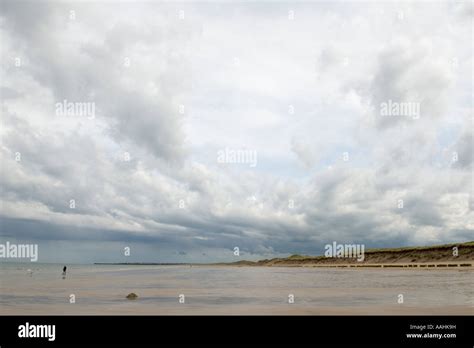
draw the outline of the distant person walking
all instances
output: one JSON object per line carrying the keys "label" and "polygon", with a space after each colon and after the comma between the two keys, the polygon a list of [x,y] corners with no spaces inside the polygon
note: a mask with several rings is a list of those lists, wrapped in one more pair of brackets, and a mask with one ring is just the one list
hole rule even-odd
{"label": "distant person walking", "polygon": [[66,276],[66,272],[67,268],[65,265],[63,268],[63,273],[62,274],[63,278]]}

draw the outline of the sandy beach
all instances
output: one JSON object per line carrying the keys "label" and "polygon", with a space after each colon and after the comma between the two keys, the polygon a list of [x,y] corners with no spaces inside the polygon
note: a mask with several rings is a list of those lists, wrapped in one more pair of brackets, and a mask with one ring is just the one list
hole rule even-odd
{"label": "sandy beach", "polygon": [[[298,267],[170,266],[121,266],[71,265],[66,279],[61,279],[59,265],[36,265],[29,276],[24,266],[2,267],[0,289],[0,314],[7,315],[35,314],[40,315],[84,315],[88,314],[99,315],[274,315],[446,315],[474,315],[474,273],[471,269],[448,269],[444,268],[422,269],[390,269],[370,268],[359,269]],[[136,300],[127,300],[126,295],[133,292],[139,296]],[[71,295],[75,296],[75,303],[70,303]],[[179,302],[180,295],[184,295],[184,303]],[[399,303],[399,295],[403,295],[403,303]],[[293,295],[293,304],[289,300],[289,295]]]}

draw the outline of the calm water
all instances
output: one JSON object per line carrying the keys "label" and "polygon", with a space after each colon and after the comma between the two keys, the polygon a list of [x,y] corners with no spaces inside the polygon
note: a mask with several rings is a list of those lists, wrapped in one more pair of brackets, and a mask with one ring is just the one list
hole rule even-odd
{"label": "calm water", "polygon": [[[421,314],[449,313],[474,314],[474,272],[465,270],[395,270],[359,269],[355,270],[312,268],[271,268],[190,266],[116,266],[70,265],[65,280],[61,275],[63,265],[29,264],[4,264],[0,264],[0,314],[226,314]],[[132,301],[124,298],[130,292],[138,293],[139,299]],[[399,293],[403,295],[403,305],[397,302]],[[288,303],[290,293],[294,296],[294,303]],[[180,294],[184,295],[185,303],[179,303]],[[70,303],[71,293],[75,296],[75,303]]]}

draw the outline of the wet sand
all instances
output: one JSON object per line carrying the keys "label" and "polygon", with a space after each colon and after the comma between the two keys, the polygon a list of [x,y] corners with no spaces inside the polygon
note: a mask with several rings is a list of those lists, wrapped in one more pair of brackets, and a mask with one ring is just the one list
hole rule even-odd
{"label": "wet sand", "polygon": [[[62,279],[56,267],[38,267],[30,277],[22,268],[2,271],[0,286],[0,314],[7,315],[33,314],[38,315],[216,315],[441,315],[474,315],[474,274],[473,270],[447,269],[338,269],[303,267],[248,267],[202,266],[198,267],[180,266],[91,266],[70,266],[66,279]],[[137,300],[129,300],[125,298],[131,292],[138,294]],[[180,294],[185,294],[185,303],[179,303]],[[70,303],[70,294],[75,295],[75,303]],[[294,303],[289,303],[289,294],[294,295]],[[403,294],[403,303],[398,303],[399,294]]]}

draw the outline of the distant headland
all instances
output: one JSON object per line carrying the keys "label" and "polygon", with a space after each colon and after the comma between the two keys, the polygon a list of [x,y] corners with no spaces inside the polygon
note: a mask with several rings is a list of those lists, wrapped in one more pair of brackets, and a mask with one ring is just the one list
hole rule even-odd
{"label": "distant headland", "polygon": [[178,265],[201,266],[225,266],[278,267],[350,267],[411,268],[416,267],[437,268],[470,267],[474,267],[474,241],[469,242],[417,247],[386,248],[372,249],[365,250],[363,261],[354,258],[342,257],[312,256],[295,254],[285,258],[275,258],[256,261],[241,260],[241,261],[226,263],[209,263],[205,264],[199,263],[94,263],[97,265],[164,265],[169,266]]}

